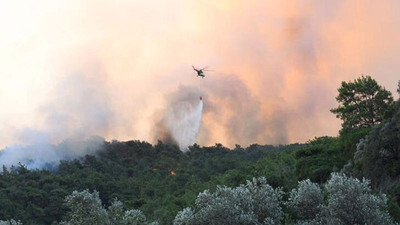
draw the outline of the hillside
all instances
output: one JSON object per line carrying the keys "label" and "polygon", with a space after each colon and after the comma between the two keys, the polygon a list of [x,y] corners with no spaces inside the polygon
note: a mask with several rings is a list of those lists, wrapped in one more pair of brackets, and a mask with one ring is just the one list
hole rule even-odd
{"label": "hillside", "polygon": [[[122,201],[127,208],[141,209],[148,217],[163,223],[171,223],[177,212],[183,208],[192,205],[198,193],[207,188],[215,188],[217,184],[223,184],[236,185],[248,179],[252,174],[241,174],[235,175],[235,169],[254,167],[260,159],[272,157],[278,154],[289,154],[303,145],[293,145],[285,146],[253,145],[245,149],[240,148],[229,149],[219,144],[209,147],[192,146],[190,152],[182,153],[177,146],[160,143],[154,146],[145,142],[136,141],[120,142],[104,142],[104,147],[95,155],[87,155],[83,158],[71,161],[62,161],[56,171],[40,170],[28,170],[22,165],[16,166],[9,169],[3,166],[3,172],[0,176],[0,219],[6,219],[17,218],[26,224],[50,224],[55,221],[61,221],[67,210],[63,205],[65,197],[74,190],[82,190],[86,189],[99,191],[102,202],[108,206],[115,196]],[[271,179],[281,180],[283,175],[271,173]],[[288,165],[293,177],[294,165],[291,161]],[[280,159],[274,163],[279,164]]]}

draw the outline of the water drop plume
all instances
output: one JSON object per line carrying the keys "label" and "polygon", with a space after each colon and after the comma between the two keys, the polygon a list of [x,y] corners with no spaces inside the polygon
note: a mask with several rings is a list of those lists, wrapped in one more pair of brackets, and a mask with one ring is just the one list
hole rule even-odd
{"label": "water drop plume", "polygon": [[167,96],[167,104],[161,113],[156,114],[161,117],[157,119],[155,129],[155,137],[164,142],[178,145],[181,151],[187,151],[189,146],[195,143],[201,126],[203,107],[203,102],[200,97],[201,93],[197,88],[182,86],[177,91]]}

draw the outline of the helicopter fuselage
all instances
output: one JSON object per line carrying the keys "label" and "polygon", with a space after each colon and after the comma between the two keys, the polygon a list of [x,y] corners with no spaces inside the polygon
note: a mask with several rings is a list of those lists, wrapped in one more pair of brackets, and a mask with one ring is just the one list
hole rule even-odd
{"label": "helicopter fuselage", "polygon": [[199,76],[203,78],[205,77],[204,73],[201,71],[202,72],[198,72],[197,76],[199,77]]}
{"label": "helicopter fuselage", "polygon": [[204,78],[205,76],[204,71],[203,73],[203,69],[196,69],[196,68],[192,66],[195,71],[197,72],[197,76],[200,77]]}

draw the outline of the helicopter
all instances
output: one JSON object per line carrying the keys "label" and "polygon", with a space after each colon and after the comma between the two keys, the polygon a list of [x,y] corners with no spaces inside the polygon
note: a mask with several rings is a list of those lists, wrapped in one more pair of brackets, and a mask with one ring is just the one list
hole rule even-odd
{"label": "helicopter", "polygon": [[207,67],[205,67],[201,69],[197,69],[193,66],[191,67],[197,72],[197,76],[200,77],[204,78],[205,76],[204,71],[213,71],[211,70],[207,70]]}

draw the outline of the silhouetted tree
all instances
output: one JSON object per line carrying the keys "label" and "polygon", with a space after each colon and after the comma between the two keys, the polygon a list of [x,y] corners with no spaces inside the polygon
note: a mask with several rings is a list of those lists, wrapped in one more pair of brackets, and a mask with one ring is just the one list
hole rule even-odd
{"label": "silhouetted tree", "polygon": [[341,86],[338,90],[340,94],[335,98],[339,103],[338,107],[330,110],[332,113],[336,114],[336,117],[343,120],[342,126],[344,131],[356,128],[368,128],[380,123],[390,115],[393,98],[391,93],[381,86],[373,79],[369,76],[362,76],[356,79],[352,82],[342,82]]}

